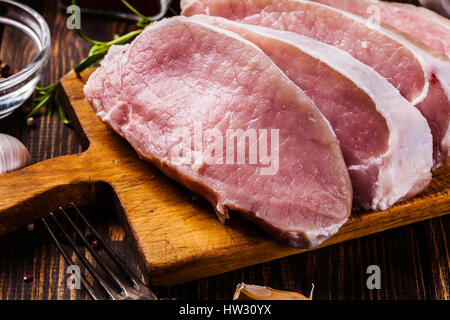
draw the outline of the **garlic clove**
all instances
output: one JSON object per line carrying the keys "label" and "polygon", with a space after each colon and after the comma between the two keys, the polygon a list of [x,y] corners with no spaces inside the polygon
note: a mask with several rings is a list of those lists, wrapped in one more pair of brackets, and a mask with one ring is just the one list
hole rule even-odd
{"label": "garlic clove", "polygon": [[306,297],[300,293],[294,292],[284,291],[278,290],[263,286],[251,285],[243,283],[240,283],[237,287],[234,295],[233,300],[311,300],[311,298]]}
{"label": "garlic clove", "polygon": [[29,163],[31,158],[28,149],[17,139],[11,136],[4,134],[0,134],[0,174],[16,170],[25,166]]}

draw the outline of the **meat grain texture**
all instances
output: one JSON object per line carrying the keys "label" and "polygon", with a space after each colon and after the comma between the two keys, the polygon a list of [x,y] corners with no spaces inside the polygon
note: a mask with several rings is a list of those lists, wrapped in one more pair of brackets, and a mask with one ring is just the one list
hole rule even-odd
{"label": "meat grain texture", "polygon": [[426,120],[416,108],[400,95],[398,91],[384,78],[371,68],[355,59],[349,54],[332,46],[294,33],[240,23],[222,18],[196,14],[192,19],[203,21],[234,32],[255,44],[267,54],[287,76],[305,92],[329,121],[339,140],[352,180],[354,195],[354,208],[384,210],[402,199],[411,197],[424,190],[431,180],[432,154],[432,135]]}
{"label": "meat grain texture", "polygon": [[442,16],[426,8],[404,3],[395,3],[376,0],[311,0],[350,12],[366,18],[372,17],[401,31],[410,34],[430,47],[447,55],[450,56],[450,21]]}
{"label": "meat grain texture", "polygon": [[434,148],[434,168],[450,163],[450,62],[447,56],[439,53],[424,45],[415,39],[386,26],[369,23],[367,19],[351,13],[315,2],[303,0],[254,0],[250,1],[232,0],[189,0],[181,1],[182,15],[191,16],[197,14],[204,14],[222,17],[244,23],[268,27],[280,30],[294,32],[334,46],[349,53],[358,60],[374,69],[389,81],[405,98],[416,106],[426,118],[433,134]]}
{"label": "meat grain texture", "polygon": [[[338,231],[349,217],[352,203],[352,190],[348,172],[338,142],[328,122],[302,90],[289,80],[263,52],[253,44],[232,33],[207,24],[182,17],[173,17],[151,25],[129,45],[111,47],[100,68],[92,74],[84,89],[87,98],[99,117],[129,142],[141,157],[153,163],[170,177],[203,196],[211,202],[220,220],[224,221],[229,217],[228,210],[236,210],[246,218],[258,224],[275,238],[301,248],[314,248]],[[183,139],[195,135],[195,125],[200,123],[205,138],[212,129],[223,133],[228,129],[279,130],[279,165],[275,174],[261,174],[261,169],[268,167],[260,162],[251,165],[248,152],[242,164],[212,164],[197,161],[198,151],[189,140]],[[193,161],[184,163],[173,159],[173,152],[181,147],[191,152]],[[173,134],[181,129],[184,130],[184,138]],[[206,137],[200,144],[207,147]]]}

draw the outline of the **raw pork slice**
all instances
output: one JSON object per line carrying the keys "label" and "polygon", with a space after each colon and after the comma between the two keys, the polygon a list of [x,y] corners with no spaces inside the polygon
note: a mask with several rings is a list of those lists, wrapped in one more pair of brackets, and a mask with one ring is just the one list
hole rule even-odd
{"label": "raw pork slice", "polygon": [[373,68],[392,83],[404,97],[415,105],[427,119],[433,134],[435,169],[444,163],[450,164],[450,63],[447,57],[432,50],[396,31],[368,23],[366,19],[350,13],[314,2],[301,0],[254,0],[250,1],[232,0],[192,0],[182,2],[183,14],[189,16],[196,14],[206,14],[214,16],[219,16],[249,24],[264,26],[286,31],[292,31],[337,47],[348,52],[357,59]]}
{"label": "raw pork slice", "polygon": [[430,47],[447,55],[450,56],[450,20],[428,9],[410,4],[398,3],[391,3],[382,1],[374,0],[311,0],[353,13],[366,18],[372,17],[373,21],[379,21],[392,26],[399,30],[412,35]]}
{"label": "raw pork slice", "polygon": [[[228,210],[238,210],[248,219],[260,225],[274,237],[297,247],[308,248],[315,247],[334,234],[350,215],[352,199],[351,181],[337,139],[328,122],[303,91],[288,79],[264,53],[253,44],[231,32],[182,17],[175,17],[151,25],[129,45],[111,48],[101,67],[91,76],[84,90],[87,98],[99,116],[132,145],[141,157],[152,162],[170,177],[202,195],[212,203],[220,220],[228,219]],[[233,136],[239,129],[242,133],[236,145]]]}
{"label": "raw pork slice", "polygon": [[362,206],[367,209],[384,210],[401,199],[413,196],[425,189],[431,180],[432,154],[432,136],[426,120],[416,108],[400,95],[398,91],[384,78],[371,68],[355,59],[346,52],[318,41],[293,33],[257,26],[244,24],[221,18],[201,15],[191,17],[234,32],[257,45],[274,61],[283,72],[311,98],[322,113],[329,121],[339,140],[352,181],[355,207]]}

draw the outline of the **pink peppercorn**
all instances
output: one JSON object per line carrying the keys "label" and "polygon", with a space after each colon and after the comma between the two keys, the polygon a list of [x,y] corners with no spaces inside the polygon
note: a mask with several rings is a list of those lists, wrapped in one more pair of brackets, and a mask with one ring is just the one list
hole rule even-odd
{"label": "pink peppercorn", "polygon": [[33,279],[33,275],[31,274],[25,274],[23,277],[23,281],[28,282],[32,281]]}

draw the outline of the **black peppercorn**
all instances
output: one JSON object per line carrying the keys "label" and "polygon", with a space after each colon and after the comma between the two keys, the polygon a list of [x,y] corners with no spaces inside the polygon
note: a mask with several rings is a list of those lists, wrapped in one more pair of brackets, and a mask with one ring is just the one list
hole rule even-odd
{"label": "black peppercorn", "polygon": [[0,61],[0,80],[6,79],[7,77],[11,76],[10,69],[9,65],[8,65],[4,62],[1,59]]}

